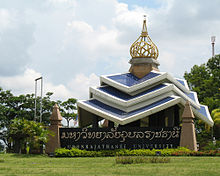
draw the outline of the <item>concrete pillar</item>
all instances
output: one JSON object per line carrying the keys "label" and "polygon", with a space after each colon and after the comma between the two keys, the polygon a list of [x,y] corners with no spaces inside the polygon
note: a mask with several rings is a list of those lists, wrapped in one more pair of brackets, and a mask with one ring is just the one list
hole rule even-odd
{"label": "concrete pillar", "polygon": [[136,76],[136,77],[141,78],[142,78],[153,70],[158,71],[159,71],[158,66],[159,66],[159,62],[156,60],[152,58],[133,58],[128,62],[132,65],[131,66],[129,70],[129,72]]}
{"label": "concrete pillar", "polygon": [[185,105],[185,107],[182,116],[182,125],[180,141],[180,146],[183,147],[189,148],[190,150],[197,151],[197,144],[195,131],[194,120],[194,116],[189,102],[187,101]]}
{"label": "concrete pillar", "polygon": [[49,139],[46,145],[46,153],[49,154],[54,153],[55,149],[60,148],[60,140],[59,129],[62,125],[61,126],[62,117],[60,113],[59,108],[57,104],[55,104],[53,110],[52,114],[50,118],[50,123],[49,130],[51,134],[50,136],[49,134]]}

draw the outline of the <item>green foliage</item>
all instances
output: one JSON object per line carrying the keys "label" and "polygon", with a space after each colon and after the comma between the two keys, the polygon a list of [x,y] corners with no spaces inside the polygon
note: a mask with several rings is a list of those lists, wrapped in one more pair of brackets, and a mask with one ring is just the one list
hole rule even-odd
{"label": "green foliage", "polygon": [[[119,149],[121,150],[116,150],[115,154],[117,155],[115,156],[131,156],[129,155],[134,156],[138,156],[133,153],[131,153],[131,150],[127,149]],[[113,149],[112,151],[114,151]]]}
{"label": "green foliage", "polygon": [[146,157],[140,156],[136,157],[138,156],[135,157],[131,156],[133,157],[129,156],[117,156],[115,160],[116,164],[132,164],[147,163],[166,163],[170,162],[170,158],[164,157],[152,156],[154,157]]}
{"label": "green foliage", "polygon": [[0,141],[0,153],[3,152],[4,152],[4,150],[5,146],[4,146],[3,142]]}
{"label": "green foliage", "polygon": [[[155,149],[152,150],[148,149],[141,149],[131,150],[125,149],[111,150],[91,151],[82,150],[74,148],[70,149],[61,148],[57,149],[56,148],[55,155],[57,157],[101,157],[112,156],[116,156],[120,159],[124,160],[125,164],[134,163],[132,160],[133,158],[141,156],[145,157],[148,156],[157,156],[156,152],[160,152],[162,157],[169,156],[220,156],[220,151],[215,149],[214,147],[211,151],[209,147],[207,151],[201,151],[195,152],[183,147],[178,147],[180,148],[172,149],[159,149],[161,150]],[[153,157],[152,161],[147,161],[150,162],[154,162],[155,157],[154,159]],[[130,155],[131,159],[129,159],[128,155],[129,157]],[[123,158],[125,158],[127,159],[123,159]],[[219,145],[218,143],[217,146]]]}
{"label": "green foliage", "polygon": [[[5,144],[7,146],[7,150],[10,151],[14,150],[13,147],[14,146],[10,138],[9,133],[11,136],[13,132],[10,132],[11,128],[11,124],[14,123],[13,119],[19,119],[23,120],[23,119],[31,121],[34,120],[35,101],[35,97],[34,94],[19,95],[17,96],[13,95],[10,90],[3,90],[0,86],[0,140],[2,140]],[[76,110],[75,104],[77,99],[70,98],[66,101],[63,102],[58,100],[59,101],[52,101],[50,97],[54,94],[50,92],[48,92],[45,97],[42,98],[42,122],[44,125],[48,125],[50,121],[49,120],[54,104],[56,103],[60,105],[61,112],[62,116],[67,120],[68,127],[69,126],[69,122],[70,120],[75,118],[76,116],[77,115],[73,112]],[[40,105],[40,97],[37,97],[36,102],[37,100],[37,117],[36,121],[39,121],[40,111],[39,113]],[[37,127],[34,126],[34,124],[28,124],[31,125],[37,132]],[[21,129],[20,132],[22,132],[22,128],[20,125]],[[16,122],[19,123],[21,122]],[[43,137],[38,137],[41,138]]]}
{"label": "green foliage", "polygon": [[116,154],[118,156],[155,156],[156,154],[156,152],[160,152],[162,156],[171,156],[172,154],[173,153],[177,151],[186,152],[190,152],[190,150],[186,148],[182,147],[180,147],[176,149],[151,149],[153,150],[147,149],[137,149],[133,150],[123,149],[117,151]]}
{"label": "green foliage", "polygon": [[[215,57],[210,58],[206,64],[203,64],[199,66],[195,64],[189,73],[185,72],[184,77],[188,82],[190,86],[193,91],[197,92],[200,103],[208,106],[211,113],[213,109],[220,108],[220,55],[216,55]],[[212,141],[211,137],[212,135],[210,128],[206,125],[198,120],[196,120],[197,141],[199,142],[201,149],[206,146],[208,142]],[[214,136],[218,138],[219,140],[220,136],[220,132],[219,127],[216,127],[216,125],[220,124],[220,118],[215,120],[215,118],[212,114],[212,117],[214,121]]]}
{"label": "green foliage", "polygon": [[128,150],[130,151],[126,153],[128,154],[124,155],[122,154],[124,153],[118,152],[117,155],[120,156],[126,156],[127,155],[128,157],[129,155],[136,156],[154,156],[156,151],[154,149],[152,150],[138,149],[136,150]]}
{"label": "green foliage", "polygon": [[65,118],[67,123],[67,127],[69,127],[70,120],[74,120],[76,118],[76,114],[75,112],[77,108],[76,107],[76,102],[77,100],[73,98],[69,98],[68,100],[61,103],[60,106],[60,110],[62,117],[64,117]]}
{"label": "green foliage", "polygon": [[214,133],[214,137],[219,140],[220,140],[220,108],[216,109],[214,109],[211,114],[212,118],[214,122],[214,128],[213,126]]}
{"label": "green foliage", "polygon": [[214,145],[212,141],[208,143],[207,144],[203,149],[207,151],[210,150],[216,150],[220,149],[220,141],[216,141],[216,145],[215,143]]}
{"label": "green foliage", "polygon": [[[4,91],[1,87],[0,89],[0,117],[0,127],[3,128],[8,128],[10,125],[13,119],[17,118],[20,119],[34,120],[34,116],[35,100],[34,94],[29,94],[16,96],[11,93],[12,92],[8,90]],[[53,105],[57,102],[49,100],[50,99],[53,93],[49,92],[48,92],[44,98],[43,96],[42,103],[42,118],[44,123],[47,124],[49,123],[49,119]],[[40,108],[40,104],[40,97],[37,97],[37,107],[38,111]],[[37,116],[39,116],[39,111],[38,112]]]}
{"label": "green foliage", "polygon": [[149,157],[149,162],[152,163],[169,163],[170,162],[170,158],[164,157],[151,157],[150,159]]}
{"label": "green foliage", "polygon": [[216,109],[214,109],[211,114],[213,120],[216,125],[220,125],[220,108]]}
{"label": "green foliage", "polygon": [[190,73],[185,72],[184,77],[188,82],[190,86],[193,91],[197,92],[200,103],[208,106],[210,111],[214,109],[219,108],[220,104],[220,93],[219,89],[220,81],[220,55],[216,55],[215,57],[210,58],[206,64],[203,64],[199,66],[198,65],[194,65],[190,72]]}
{"label": "green foliage", "polygon": [[92,151],[81,150],[76,148],[68,149],[62,148],[56,149],[55,154],[56,157],[94,157],[113,156],[156,156],[156,152],[159,151],[160,151],[162,156],[171,156],[176,152],[188,153],[192,152],[190,150],[186,148],[180,147],[181,148],[173,149],[160,149],[162,150],[156,149],[151,150],[149,149],[142,149],[130,150],[126,149],[110,150]]}
{"label": "green foliage", "polygon": [[204,150],[204,147],[210,142],[212,142],[212,137],[210,136],[212,136],[211,132],[212,134],[211,130],[207,130],[206,128],[206,124],[201,120],[197,119],[195,119],[195,123],[196,133],[197,142],[199,143],[199,148],[200,150]]}
{"label": "green foliage", "polygon": [[26,154],[26,148],[28,147],[32,149],[38,149],[43,144],[47,142],[48,138],[48,131],[43,125],[43,124],[33,121],[25,120],[27,119],[21,119],[15,118],[17,119],[12,120],[12,123],[9,128],[9,136],[11,141],[14,145],[14,152],[17,153],[21,153],[22,151],[23,150]]}
{"label": "green foliage", "polygon": [[12,119],[12,124],[10,126],[8,130],[9,132],[9,136],[10,142],[14,143],[13,144],[15,154],[16,153],[21,153],[21,150],[26,148],[26,146],[24,145],[27,141],[26,140],[28,136],[28,132],[27,134],[28,129],[27,120],[18,119],[14,119],[13,121]]}
{"label": "green foliage", "polygon": [[145,163],[149,162],[147,158],[145,157],[137,157],[123,156],[119,156],[118,158],[117,156],[115,160],[116,164],[132,164]]}
{"label": "green foliage", "polygon": [[95,157],[102,156],[101,151],[90,151],[82,150],[75,148],[69,149],[71,150],[63,148],[58,148],[60,149],[56,149],[55,154],[56,157]]}
{"label": "green foliage", "polygon": [[[34,118],[35,99],[34,94],[29,94],[16,96],[11,93],[11,91],[0,88],[0,139],[4,141],[5,145],[7,146],[7,150],[9,151],[13,150],[13,146],[10,139],[9,134],[13,135],[11,131],[10,133],[10,127],[12,123],[14,123],[13,119],[20,119],[33,120]],[[50,118],[52,108],[55,103],[55,102],[50,100],[52,93],[48,92],[44,98],[43,96],[42,102],[43,106],[42,107],[42,115],[43,123],[45,124],[49,124],[49,116]],[[37,109],[40,109],[39,105],[40,99],[40,97],[37,97]],[[22,131],[22,126],[21,128],[21,133]]]}
{"label": "green foliage", "polygon": [[58,148],[58,150],[57,148],[55,152],[56,156],[62,157],[66,157],[71,156],[70,150],[68,149],[62,148]]}
{"label": "green foliage", "polygon": [[[135,159],[134,157],[126,157],[122,156],[124,157],[119,156],[121,157],[116,157],[115,161],[117,165],[118,164],[130,164],[134,163]],[[144,161],[143,162],[144,164]]]}

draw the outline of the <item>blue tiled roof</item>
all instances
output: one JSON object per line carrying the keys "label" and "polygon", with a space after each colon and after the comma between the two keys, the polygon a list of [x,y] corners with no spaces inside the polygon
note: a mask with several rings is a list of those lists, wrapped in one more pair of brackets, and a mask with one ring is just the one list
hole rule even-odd
{"label": "blue tiled roof", "polygon": [[192,92],[188,94],[186,94],[186,95],[195,102],[197,102],[197,100],[194,93]]}
{"label": "blue tiled roof", "polygon": [[176,78],[176,80],[180,83],[185,87],[188,89],[188,85],[184,80]]}
{"label": "blue tiled roof", "polygon": [[184,86],[185,86],[185,82],[183,80],[177,79],[175,79],[179,82]]}
{"label": "blue tiled roof", "polygon": [[117,82],[126,86],[129,86],[130,87],[134,85],[139,84],[145,81],[160,75],[160,74],[152,72],[151,72],[145,76],[144,77],[140,79],[132,74],[130,73],[123,74],[111,76],[108,76],[108,78],[113,80]]}
{"label": "blue tiled roof", "polygon": [[167,86],[168,85],[161,84],[159,85],[158,85],[152,88],[142,92],[134,96],[132,96],[123,92],[122,92],[115,88],[110,86],[99,87],[98,90],[102,91],[116,97],[127,101],[138,97],[152,92],[160,89]]}
{"label": "blue tiled roof", "polygon": [[146,111],[155,107],[161,105],[170,101],[174,99],[175,98],[169,97],[168,97],[156,102],[155,102],[150,105],[147,106],[131,112],[127,112],[114,108],[103,103],[99,101],[94,99],[83,102],[89,105],[102,111],[115,116],[119,118],[124,119],[136,114]]}
{"label": "blue tiled roof", "polygon": [[205,106],[201,105],[199,110],[198,111],[204,116],[208,118],[208,113],[210,112],[207,112]]}

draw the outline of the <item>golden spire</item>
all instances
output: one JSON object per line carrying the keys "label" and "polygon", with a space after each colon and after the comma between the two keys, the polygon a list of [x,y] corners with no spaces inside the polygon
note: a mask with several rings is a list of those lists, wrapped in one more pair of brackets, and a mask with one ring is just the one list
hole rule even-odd
{"label": "golden spire", "polygon": [[148,34],[147,30],[146,19],[146,15],[144,15],[143,25],[142,32],[138,39],[131,45],[130,50],[130,54],[132,58],[152,58],[157,59],[159,54],[159,52],[157,46],[153,43]]}

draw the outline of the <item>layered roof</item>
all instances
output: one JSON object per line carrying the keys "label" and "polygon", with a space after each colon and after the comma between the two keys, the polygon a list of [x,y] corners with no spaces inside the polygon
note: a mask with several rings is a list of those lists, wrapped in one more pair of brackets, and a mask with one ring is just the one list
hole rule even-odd
{"label": "layered roof", "polygon": [[91,99],[84,101],[78,101],[78,107],[98,116],[115,122],[123,125],[132,122],[168,108],[177,104],[183,107],[188,100],[192,106],[193,111],[196,117],[200,118],[211,126],[213,126],[213,122],[209,112],[207,106],[201,105],[199,103],[196,92],[190,91],[188,85],[186,81],[182,79],[177,79],[168,74],[163,72],[152,71],[142,78],[138,78],[130,73],[118,74],[103,76],[100,77],[100,81],[102,86],[96,87],[91,87],[90,90]]}
{"label": "layered roof", "polygon": [[159,52],[157,48],[148,35],[146,23],[146,18],[144,18],[142,32],[138,39],[131,45],[130,52],[132,58],[130,61],[131,67],[129,73],[101,76],[100,79],[101,86],[97,87],[90,87],[90,100],[82,101],[78,101],[79,113],[79,122],[84,126],[90,125],[92,123],[94,116],[96,116],[107,119],[122,125],[132,122],[168,108],[175,105],[182,107],[189,101],[195,116],[201,119],[212,127],[213,125],[213,121],[209,113],[207,106],[201,105],[199,103],[196,92],[190,91],[187,82],[182,79],[178,79],[165,72],[159,72],[158,67],[160,63],[156,60]]}

